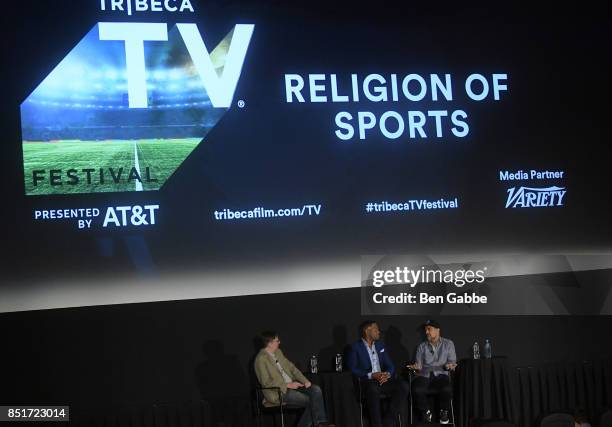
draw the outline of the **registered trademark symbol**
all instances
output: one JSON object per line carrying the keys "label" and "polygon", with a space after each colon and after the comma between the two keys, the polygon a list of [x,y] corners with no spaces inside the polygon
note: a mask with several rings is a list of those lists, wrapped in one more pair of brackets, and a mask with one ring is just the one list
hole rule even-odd
{"label": "registered trademark symbol", "polygon": [[237,103],[238,107],[240,108],[244,108],[245,106],[245,101],[243,100],[239,100]]}

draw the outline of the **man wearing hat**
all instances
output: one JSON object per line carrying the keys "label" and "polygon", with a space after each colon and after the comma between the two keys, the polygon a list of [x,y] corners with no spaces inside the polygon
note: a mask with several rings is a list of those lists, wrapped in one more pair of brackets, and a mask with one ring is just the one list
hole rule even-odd
{"label": "man wearing hat", "polygon": [[455,370],[457,361],[454,343],[450,339],[444,338],[440,335],[440,324],[434,320],[427,320],[424,325],[425,334],[427,339],[418,346],[416,354],[415,363],[407,366],[407,368],[414,370],[416,375],[412,382],[412,391],[416,406],[425,422],[432,422],[433,415],[427,399],[427,394],[437,394],[440,402],[440,409],[439,422],[444,425],[449,423],[450,400],[452,396],[452,387],[450,383],[449,371]]}

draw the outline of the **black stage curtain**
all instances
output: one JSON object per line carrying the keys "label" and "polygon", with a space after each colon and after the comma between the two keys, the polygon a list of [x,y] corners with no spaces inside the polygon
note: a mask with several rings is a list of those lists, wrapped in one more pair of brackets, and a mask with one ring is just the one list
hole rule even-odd
{"label": "black stage curtain", "polygon": [[[513,376],[507,358],[472,360],[462,360],[455,376],[455,408],[458,427],[474,426],[477,420],[490,419],[503,419],[524,427],[536,427],[538,418],[553,412],[564,412],[573,413],[580,407],[593,427],[598,427],[599,418],[604,409],[612,406],[612,358],[602,360],[576,363],[558,363],[537,367],[515,368]],[[84,411],[79,408],[71,408],[71,425],[82,426],[119,427],[123,426],[138,427],[152,426],[159,427],[204,427],[215,426],[219,422],[212,422],[211,408],[216,402],[201,401],[144,405],[110,407]],[[359,426],[359,409],[350,373],[332,373],[308,374],[312,381],[322,387],[329,417],[341,427]],[[222,410],[232,413],[231,401]],[[238,425],[233,421],[227,425]]]}
{"label": "black stage curtain", "polygon": [[491,359],[481,359],[477,360],[467,359],[460,360],[455,377],[455,395],[456,421],[459,427],[470,427],[476,419],[498,419],[516,422],[516,417],[513,410],[510,374],[507,359],[503,357],[496,357]]}
{"label": "black stage curtain", "polygon": [[210,405],[205,400],[195,402],[158,403],[150,405],[124,405],[100,408],[71,408],[69,425],[80,427],[147,427],[151,426],[160,427],[205,427],[212,426]]}
{"label": "black stage curtain", "polygon": [[517,368],[518,384],[518,402],[521,427],[528,427],[535,426],[535,422],[539,417],[552,412],[568,412],[573,414],[577,409],[581,409],[595,426],[603,409],[612,405],[612,358],[598,361],[577,363],[560,363],[539,367]]}
{"label": "black stage curtain", "polygon": [[326,408],[329,420],[334,422],[339,427],[360,426],[359,406],[353,383],[353,378],[351,372],[343,372],[339,373],[333,372],[325,372],[316,374],[307,374],[307,376],[312,383],[318,384],[321,388],[324,396]]}

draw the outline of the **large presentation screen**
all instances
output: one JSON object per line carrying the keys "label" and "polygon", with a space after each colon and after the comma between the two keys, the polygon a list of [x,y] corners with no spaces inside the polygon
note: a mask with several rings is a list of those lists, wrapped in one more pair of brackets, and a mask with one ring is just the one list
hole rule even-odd
{"label": "large presentation screen", "polygon": [[611,242],[608,149],[609,27],[607,10],[510,4],[476,7],[405,2],[361,5],[353,2],[308,2],[157,0],[33,1],[14,9],[8,26],[14,43],[8,43],[4,57],[11,77],[4,98],[2,161],[13,224],[8,232],[7,277],[16,285],[68,276],[101,279],[119,274],[139,276],[215,270],[218,274],[250,268],[269,269],[311,262],[339,262],[372,254],[560,252],[608,249]]}

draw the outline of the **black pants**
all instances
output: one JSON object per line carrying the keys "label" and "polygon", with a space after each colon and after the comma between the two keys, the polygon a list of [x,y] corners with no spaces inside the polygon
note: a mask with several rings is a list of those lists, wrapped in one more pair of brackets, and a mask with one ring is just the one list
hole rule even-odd
{"label": "black pants", "polygon": [[409,386],[405,381],[390,379],[381,385],[375,380],[361,379],[360,382],[362,393],[362,398],[364,399],[370,415],[370,421],[373,427],[379,427],[383,426],[382,414],[380,402],[381,394],[391,397],[390,405],[384,419],[384,426],[394,426],[403,404],[405,403],[409,394]]}
{"label": "black pants", "polygon": [[412,380],[412,391],[417,409],[423,412],[433,408],[428,408],[428,404],[427,395],[438,395],[440,403],[440,410],[450,410],[450,400],[452,396],[452,387],[448,375],[438,375],[437,377],[433,375],[429,377],[418,376]]}

